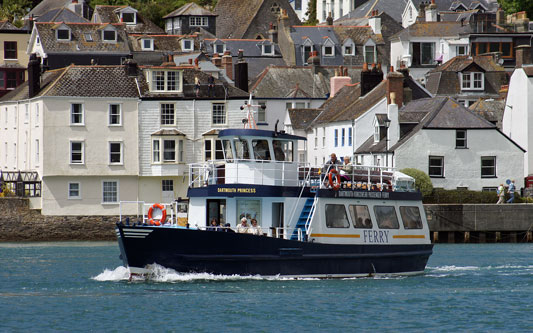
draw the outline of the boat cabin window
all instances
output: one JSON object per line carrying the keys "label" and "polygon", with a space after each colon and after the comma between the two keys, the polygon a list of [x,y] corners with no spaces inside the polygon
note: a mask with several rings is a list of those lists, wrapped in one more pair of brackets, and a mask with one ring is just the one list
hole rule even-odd
{"label": "boat cabin window", "polygon": [[326,226],[329,228],[349,228],[349,222],[344,205],[334,204],[326,204],[325,210],[326,222]]}
{"label": "boat cabin window", "polygon": [[407,229],[421,229],[424,227],[423,226],[420,213],[419,208],[415,206],[403,206],[405,207],[400,207],[400,212],[403,223],[404,228]]}
{"label": "boat cabin window", "polygon": [[377,221],[378,225],[380,229],[399,229],[399,224],[396,212],[394,206],[374,206],[374,211]]}
{"label": "boat cabin window", "polygon": [[233,159],[233,154],[230,140],[222,140],[223,144],[224,153],[225,157],[226,160],[230,160]]}
{"label": "boat cabin window", "polygon": [[250,159],[248,144],[247,140],[241,139],[234,139],[234,142],[236,154],[236,158],[239,159]]}
{"label": "boat cabin window", "polygon": [[269,147],[268,140],[252,140],[252,145],[254,153],[254,159],[259,160],[271,160],[270,150]]}
{"label": "boat cabin window", "polygon": [[371,229],[372,227],[372,223],[369,211],[367,206],[365,205],[350,205],[349,208],[350,214],[355,228],[362,228]]}
{"label": "boat cabin window", "polygon": [[274,156],[277,162],[278,161],[285,161],[292,162],[293,160],[293,143],[292,141],[282,140],[273,140],[273,144]]}

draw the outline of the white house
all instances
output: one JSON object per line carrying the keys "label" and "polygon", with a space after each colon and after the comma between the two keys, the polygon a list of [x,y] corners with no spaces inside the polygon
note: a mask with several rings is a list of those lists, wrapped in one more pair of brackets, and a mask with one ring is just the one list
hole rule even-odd
{"label": "white house", "polygon": [[516,48],[517,54],[517,67],[514,71],[510,79],[509,86],[503,118],[502,125],[502,131],[526,150],[524,161],[524,177],[533,173],[533,154],[529,154],[529,150],[533,147],[533,136],[530,134],[533,133],[533,64],[530,52],[530,46],[520,46]]}
{"label": "white house", "polygon": [[289,0],[290,5],[293,7],[294,11],[300,20],[303,21],[307,20],[308,18],[307,12],[309,8],[310,1],[308,0]]}
{"label": "white house", "polygon": [[365,159],[365,163],[376,155],[386,159],[386,164],[400,169],[413,168],[426,172],[430,177],[434,187],[449,189],[494,190],[508,179],[515,179],[517,188],[523,187],[523,166],[524,150],[515,142],[498,130],[496,126],[475,114],[449,97],[436,97],[416,100],[409,103],[398,112],[398,106],[390,103],[386,117],[391,122],[388,128],[382,127],[378,129],[378,134],[369,138],[355,153]]}

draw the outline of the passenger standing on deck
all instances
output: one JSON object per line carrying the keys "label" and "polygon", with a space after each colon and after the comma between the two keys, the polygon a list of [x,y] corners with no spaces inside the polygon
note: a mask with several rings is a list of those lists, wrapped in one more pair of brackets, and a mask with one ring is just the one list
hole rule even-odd
{"label": "passenger standing on deck", "polygon": [[507,201],[507,203],[513,203],[514,201],[515,192],[516,188],[515,185],[515,181],[513,180],[511,180],[511,184],[510,182],[508,189],[508,193],[510,194],[510,198]]}
{"label": "passenger standing on deck", "polygon": [[244,216],[241,220],[241,224],[238,225],[237,229],[237,233],[247,233],[249,228],[247,222],[247,218],[245,217]]}
{"label": "passenger standing on deck", "polygon": [[505,193],[505,189],[503,185],[504,184],[500,184],[500,186],[498,188],[497,193],[499,198],[496,204],[502,204],[504,201]]}
{"label": "passenger standing on deck", "polygon": [[353,171],[353,167],[350,162],[350,158],[349,156],[345,156],[344,159],[344,163],[341,168],[341,179],[344,181],[348,181],[351,179]]}
{"label": "passenger standing on deck", "polygon": [[335,153],[332,153],[330,156],[330,160],[328,161],[324,167],[324,172],[322,173],[326,174],[331,169],[337,169],[337,165],[338,166],[342,165],[342,162],[338,160]]}

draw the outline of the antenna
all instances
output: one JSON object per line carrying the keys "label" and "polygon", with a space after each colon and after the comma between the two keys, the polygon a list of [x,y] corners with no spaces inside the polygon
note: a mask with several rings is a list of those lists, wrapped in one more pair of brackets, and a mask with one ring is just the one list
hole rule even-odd
{"label": "antenna", "polygon": [[254,108],[258,107],[263,108],[265,108],[261,105],[255,104],[251,104],[253,103],[252,98],[252,94],[250,94],[249,99],[246,103],[248,103],[240,107],[241,110],[247,109],[247,119],[243,119],[243,121],[244,127],[245,129],[247,124],[249,129],[257,129],[257,125],[253,115],[254,111]]}

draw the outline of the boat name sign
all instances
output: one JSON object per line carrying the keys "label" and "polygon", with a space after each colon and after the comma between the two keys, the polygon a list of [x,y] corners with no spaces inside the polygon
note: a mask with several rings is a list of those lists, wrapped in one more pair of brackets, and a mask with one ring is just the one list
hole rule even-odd
{"label": "boat name sign", "polygon": [[342,191],[342,190],[338,192],[338,197],[355,198],[367,198],[388,199],[390,193],[388,192],[381,192],[359,191]]}

